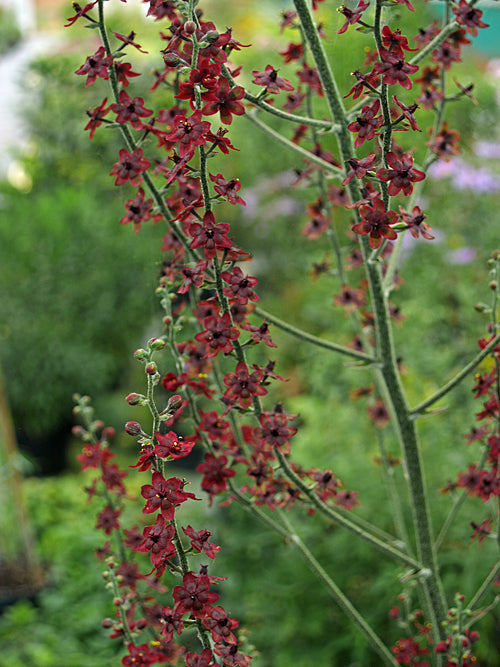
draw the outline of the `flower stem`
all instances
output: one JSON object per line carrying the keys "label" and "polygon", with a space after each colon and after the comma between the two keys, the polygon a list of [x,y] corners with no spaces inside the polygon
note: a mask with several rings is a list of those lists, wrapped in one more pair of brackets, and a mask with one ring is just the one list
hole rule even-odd
{"label": "flower stem", "polygon": [[500,334],[497,334],[486,347],[481,350],[468,364],[447,383],[431,396],[411,410],[410,414],[417,417],[425,413],[426,409],[438,401],[449,392],[453,389],[500,343]]}
{"label": "flower stem", "polygon": [[328,592],[342,610],[355,624],[361,631],[369,643],[382,659],[384,665],[390,665],[394,667],[397,663],[390,651],[375,632],[340,589],[330,577],[294,530],[285,514],[281,511],[281,517],[290,532],[289,537],[292,542],[306,561],[309,567],[314,573],[324,584]]}

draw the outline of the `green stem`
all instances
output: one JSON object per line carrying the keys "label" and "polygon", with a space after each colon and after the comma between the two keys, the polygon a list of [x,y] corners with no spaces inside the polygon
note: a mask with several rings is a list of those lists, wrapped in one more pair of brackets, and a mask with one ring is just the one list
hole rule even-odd
{"label": "green stem", "polygon": [[330,595],[342,610],[354,623],[364,635],[368,642],[377,653],[383,661],[383,664],[395,667],[397,664],[392,654],[375,632],[326,572],[295,531],[285,514],[281,512],[282,519],[290,532],[289,537],[293,544],[299,551],[312,571],[324,585]]}
{"label": "green stem", "polygon": [[458,373],[447,383],[431,396],[411,410],[410,414],[417,417],[424,413],[427,408],[439,400],[457,386],[483,359],[489,355],[498,344],[500,344],[500,334],[497,334],[484,349],[480,352]]}
{"label": "green stem", "polygon": [[343,174],[343,170],[335,165],[326,161],[288,139],[258,119],[254,113],[245,113],[245,118],[250,121],[269,136],[275,141],[285,146],[310,162],[315,164],[329,172],[340,176]]}
{"label": "green stem", "polygon": [[309,500],[311,505],[334,522],[342,526],[365,541],[369,543],[383,553],[417,570],[421,570],[421,566],[419,562],[399,549],[377,538],[365,529],[348,519],[343,515],[321,501],[313,490],[309,488],[293,470],[289,465],[285,457],[279,449],[275,449],[275,453],[281,468],[284,473],[302,492]]}
{"label": "green stem", "polygon": [[272,323],[284,331],[304,341],[312,344],[350,357],[362,361],[373,364],[377,363],[377,360],[368,354],[328,341],[322,339],[306,332],[284,321],[262,309],[257,307],[253,313]]}
{"label": "green stem", "polygon": [[[426,575],[419,578],[432,610],[431,621],[435,640],[445,636],[440,622],[445,620],[447,605],[438,571],[438,565],[434,548],[429,505],[426,492],[419,444],[414,423],[408,407],[398,370],[387,303],[382,285],[381,270],[378,262],[368,262],[370,248],[367,239],[362,236],[360,243],[364,258],[374,313],[378,356],[381,360],[380,372],[390,397],[389,408],[401,447],[404,453],[407,468],[413,519],[416,533],[418,559],[424,567]],[[351,155],[352,143],[342,102],[335,81],[313,21],[310,9],[305,0],[294,0],[294,4],[314,58],[332,114],[341,127],[338,137],[342,158],[345,163]],[[355,183],[351,182],[348,187],[353,203],[359,199],[359,194]]]}
{"label": "green stem", "polygon": [[491,588],[494,584],[500,574],[500,560],[493,567],[488,575],[472,598],[468,606],[469,609],[472,610],[480,605],[485,597],[490,591]]}

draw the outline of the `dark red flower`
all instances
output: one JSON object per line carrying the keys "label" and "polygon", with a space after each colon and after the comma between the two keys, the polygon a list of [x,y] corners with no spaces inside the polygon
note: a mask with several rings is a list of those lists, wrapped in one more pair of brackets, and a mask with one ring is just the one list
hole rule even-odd
{"label": "dark red flower", "polygon": [[245,92],[242,87],[236,86],[230,89],[229,82],[224,77],[220,77],[217,90],[213,90],[214,99],[207,102],[202,110],[202,115],[211,115],[219,112],[221,120],[224,124],[230,124],[232,121],[232,114],[237,115],[242,115],[246,112],[243,105],[240,101],[244,96]]}
{"label": "dark red flower", "polygon": [[407,106],[403,103],[399,101],[395,95],[393,95],[393,100],[398,106],[402,110],[402,115],[399,120],[405,118],[409,123],[411,128],[416,131],[422,131],[417,124],[414,115],[413,115],[417,108],[419,108],[417,103]]}
{"label": "dark red flower", "polygon": [[208,452],[205,456],[205,462],[198,465],[196,470],[203,475],[201,488],[211,495],[216,495],[226,490],[227,486],[227,479],[231,478],[236,474],[235,470],[227,467],[228,460],[225,455],[216,457]]}
{"label": "dark red flower", "polygon": [[163,619],[161,634],[165,637],[167,641],[172,641],[174,630],[179,636],[184,629],[184,625],[182,621],[182,616],[174,611],[171,607],[166,606],[162,608],[162,621]]}
{"label": "dark red flower", "polygon": [[147,54],[148,52],[143,50],[141,46],[134,41],[136,35],[134,31],[131,31],[128,35],[124,35],[113,31],[113,33],[118,40],[122,42],[126,45],[130,45],[132,46],[142,53]]}
{"label": "dark red flower", "polygon": [[139,186],[142,182],[142,178],[141,173],[145,171],[149,168],[150,164],[149,160],[144,157],[144,153],[142,148],[136,148],[131,154],[125,149],[119,150],[119,161],[114,165],[110,175],[116,175],[115,185],[121,185],[127,182],[134,186]]}
{"label": "dark red flower", "polygon": [[79,69],[74,72],[78,75],[86,75],[87,79],[85,85],[86,87],[95,82],[97,77],[103,78],[105,80],[109,80],[109,68],[113,62],[113,57],[110,55],[106,55],[105,47],[100,47],[95,53],[94,55],[88,57],[83,65]]}
{"label": "dark red flower", "polygon": [[221,352],[227,354],[232,351],[233,347],[232,340],[238,339],[240,332],[231,323],[231,319],[229,313],[224,313],[222,317],[210,316],[203,320],[204,331],[197,334],[194,339],[206,344],[206,356],[210,357],[215,356]]}
{"label": "dark red flower", "polygon": [[344,307],[347,313],[351,313],[366,303],[365,292],[362,288],[354,288],[347,285],[343,285],[339,294],[335,295],[334,300],[335,305]]}
{"label": "dark red flower", "polygon": [[281,450],[283,454],[288,454],[290,450],[290,440],[297,432],[297,428],[288,426],[289,421],[297,417],[297,415],[288,415],[282,412],[274,411],[276,412],[264,412],[259,418],[259,422],[261,427],[258,431],[258,435],[264,442],[264,450],[270,450],[276,447]]}
{"label": "dark red flower", "polygon": [[250,276],[246,276],[239,267],[234,267],[232,271],[233,272],[227,271],[221,273],[221,277],[228,285],[223,291],[230,301],[235,299],[242,304],[246,304],[250,300],[255,302],[259,300],[253,289],[258,282],[256,278]]}
{"label": "dark red flower", "polygon": [[461,62],[460,49],[453,45],[447,40],[433,51],[431,57],[433,61],[439,63],[445,70],[449,70],[454,62]]}
{"label": "dark red flower", "polygon": [[206,615],[209,610],[210,605],[218,599],[218,594],[209,591],[210,583],[208,576],[201,576],[195,575],[192,571],[183,575],[183,585],[174,587],[172,593],[175,601],[174,612],[182,615],[188,613],[195,617],[202,618]]}
{"label": "dark red flower", "polygon": [[304,63],[301,69],[297,71],[297,75],[300,81],[307,86],[308,86],[311,91],[315,91],[321,98],[324,94],[320,78],[318,73],[317,68],[309,66],[307,63]]}
{"label": "dark red flower", "polygon": [[380,109],[380,100],[376,99],[371,105],[364,105],[360,115],[355,118],[357,119],[348,125],[348,129],[352,132],[357,133],[358,135],[355,141],[355,147],[359,148],[365,141],[373,138],[376,130],[380,128],[384,123],[384,119],[382,115],[377,116]]}
{"label": "dark red flower", "polygon": [[154,471],[152,477],[152,484],[144,485],[141,488],[141,494],[147,501],[142,513],[151,513],[159,510],[161,514],[167,521],[171,521],[174,517],[175,507],[189,499],[196,499],[195,494],[183,491],[184,482],[175,477],[169,478],[167,481],[160,472]]}
{"label": "dark red flower", "polygon": [[405,196],[411,195],[413,188],[413,183],[425,179],[425,173],[413,168],[413,157],[408,154],[398,155],[392,151],[387,154],[386,158],[390,168],[382,168],[377,171],[378,178],[383,181],[389,182],[388,191],[389,195],[393,196],[398,194],[402,190]]}
{"label": "dark red flower", "polygon": [[183,115],[176,116],[173,121],[173,129],[170,133],[166,135],[165,139],[174,142],[178,142],[179,155],[182,157],[192,152],[194,146],[206,145],[206,136],[210,129],[210,123],[207,121],[202,121],[202,112],[198,110],[193,113],[188,119]]}
{"label": "dark red flower", "polygon": [[150,648],[147,643],[137,646],[130,643],[127,645],[128,655],[122,658],[121,663],[124,667],[146,667],[158,663],[159,660],[163,661],[164,655]]}
{"label": "dark red flower", "polygon": [[207,614],[202,621],[203,626],[211,631],[214,642],[225,642],[229,644],[237,644],[237,640],[232,631],[239,625],[238,621],[229,617],[224,609],[220,606],[216,606],[209,609]]}
{"label": "dark red flower", "polygon": [[407,213],[400,205],[399,209],[403,222],[407,225],[410,232],[414,238],[418,238],[420,233],[424,239],[434,239],[434,237],[429,233],[432,228],[428,224],[424,222],[427,216],[421,211],[420,207],[416,206],[413,208],[411,214]]}
{"label": "dark red flower", "polygon": [[110,535],[113,530],[121,528],[118,519],[121,513],[121,509],[115,509],[108,504],[98,515],[97,519],[96,528],[99,529],[103,529],[106,535]]}
{"label": "dark red flower", "polygon": [[76,457],[81,464],[82,471],[92,468],[96,469],[101,466],[106,466],[109,460],[115,456],[107,447],[102,447],[102,443],[98,442],[94,444],[88,443],[83,445],[81,454]]}
{"label": "dark red flower", "polygon": [[262,372],[258,370],[250,373],[248,368],[244,362],[238,362],[234,373],[228,373],[224,376],[223,381],[228,388],[224,394],[224,398],[233,403],[237,400],[242,408],[248,408],[252,403],[252,397],[261,396],[267,394],[267,389],[260,384],[263,378]]}
{"label": "dark red flower", "polygon": [[185,658],[186,662],[186,667],[217,667],[216,663],[212,662],[213,655],[211,650],[209,648],[205,648],[200,655],[193,653],[188,653]]}
{"label": "dark red flower", "polygon": [[208,260],[201,260],[197,262],[196,266],[192,268],[185,265],[182,268],[182,272],[184,279],[182,286],[178,290],[179,295],[187,293],[192,285],[199,287],[203,285],[205,278],[205,274],[208,264]]}
{"label": "dark red flower", "polygon": [[288,63],[296,60],[300,60],[303,55],[303,46],[300,42],[298,43],[289,43],[286,50],[278,53],[284,58],[284,63]]}
{"label": "dark red flower", "polygon": [[120,224],[127,224],[131,222],[133,223],[134,230],[137,234],[140,231],[142,223],[150,219],[153,202],[152,198],[145,199],[145,193],[143,188],[139,188],[135,199],[126,200],[125,207],[128,213],[120,220]]}
{"label": "dark red flower", "polygon": [[64,24],[64,27],[68,27],[75,23],[80,17],[84,16],[97,4],[98,0],[93,1],[95,2],[91,2],[84,5],[83,8],[76,2],[72,2],[75,15],[71,17],[66,19],[69,23]]}
{"label": "dark red flower", "polygon": [[214,190],[220,195],[228,200],[232,204],[239,204],[245,206],[246,204],[244,200],[238,195],[236,193],[240,190],[241,186],[239,179],[232,179],[228,181],[219,173],[216,175],[209,174],[211,181],[215,183]]}
{"label": "dark red flower", "polygon": [[363,92],[365,87],[368,90],[373,90],[378,85],[379,79],[378,75],[374,75],[372,72],[366,75],[363,74],[358,70],[355,71],[351,74],[356,77],[357,81],[347,94],[343,97],[345,98],[350,97],[348,96],[353,95],[353,100],[357,99]]}
{"label": "dark red flower", "polygon": [[156,567],[166,558],[171,559],[176,553],[176,549],[172,541],[175,534],[175,530],[172,524],[165,524],[165,518],[159,513],[154,526],[146,526],[143,530],[143,538],[140,544],[135,546],[134,551],[144,553],[150,552],[151,563]]}
{"label": "dark red flower", "polygon": [[371,154],[366,157],[361,159],[351,158],[345,164],[350,167],[350,168],[342,184],[342,185],[346,185],[351,182],[354,177],[360,179],[364,178],[367,172],[370,171],[377,159],[376,154]]}
{"label": "dark red flower", "polygon": [[248,667],[251,657],[243,654],[239,653],[237,644],[231,644],[225,645],[221,643],[214,646],[214,652],[223,658],[223,664],[228,667]]}
{"label": "dark red flower", "polygon": [[193,549],[198,552],[204,552],[210,559],[215,559],[216,553],[220,551],[220,547],[208,541],[211,535],[210,531],[204,530],[196,532],[189,524],[186,528],[182,528],[183,532],[190,538],[190,542]]}
{"label": "dark red flower", "polygon": [[213,213],[210,211],[205,213],[202,224],[198,223],[193,223],[189,225],[189,234],[194,238],[189,247],[194,248],[203,247],[205,255],[209,260],[216,256],[217,250],[230,249],[233,244],[227,236],[230,226],[226,223],[220,223],[216,224]]}
{"label": "dark red flower", "polygon": [[408,75],[413,74],[418,71],[419,67],[406,62],[403,57],[386,49],[381,46],[380,51],[381,62],[376,63],[372,71],[373,74],[381,75],[383,82],[388,85],[394,85],[399,83],[402,87],[408,90],[412,88],[412,83]]}
{"label": "dark red flower", "polygon": [[267,322],[263,322],[260,326],[258,326],[247,324],[243,325],[242,328],[250,333],[250,338],[257,343],[264,342],[264,344],[270,347],[278,347],[272,340],[270,336],[269,328],[269,324]]}
{"label": "dark red flower", "polygon": [[104,118],[109,112],[110,108],[105,106],[107,102],[107,98],[105,98],[101,104],[93,110],[89,110],[86,112],[90,119],[84,129],[86,130],[90,130],[89,138],[92,139],[95,133],[95,130],[101,125]]}
{"label": "dark red flower", "polygon": [[134,129],[138,130],[142,129],[143,125],[141,118],[152,116],[152,110],[146,109],[144,106],[144,98],[131,98],[125,90],[121,90],[119,94],[120,103],[110,105],[110,109],[117,114],[116,122],[122,124],[129,123]]}
{"label": "dark red flower", "polygon": [[165,459],[178,459],[186,456],[192,451],[195,441],[190,439],[182,440],[172,431],[164,435],[155,430],[155,436],[157,443],[154,449],[154,453],[160,458]]}
{"label": "dark red flower", "polygon": [[368,234],[371,247],[375,249],[381,245],[383,237],[393,241],[397,238],[397,234],[395,230],[390,227],[397,222],[399,216],[394,210],[386,211],[382,200],[375,200],[371,206],[365,205],[361,206],[359,210],[362,221],[354,225],[352,229],[355,233],[363,235]]}
{"label": "dark red flower", "polygon": [[460,0],[458,7],[454,6],[452,8],[453,13],[455,14],[457,23],[465,26],[467,32],[473,36],[477,36],[478,32],[478,28],[485,28],[490,26],[481,20],[483,13],[482,11],[472,6],[464,0]]}
{"label": "dark red flower", "polygon": [[476,537],[480,546],[484,540],[487,536],[491,534],[492,526],[492,521],[491,516],[489,516],[479,524],[472,521],[470,524],[474,531],[471,537],[471,543]]}
{"label": "dark red flower", "polygon": [[129,78],[140,76],[140,73],[133,71],[130,63],[119,61],[115,61],[115,69],[117,77],[118,82],[122,84],[123,87],[127,87],[129,84]]}
{"label": "dark red flower", "polygon": [[264,72],[252,71],[254,78],[253,83],[265,87],[268,93],[276,94],[280,92],[280,90],[289,91],[294,90],[294,88],[289,81],[279,76],[278,75],[278,71],[274,69],[271,65],[267,65]]}
{"label": "dark red flower", "polygon": [[383,46],[394,55],[404,58],[404,50],[409,51],[416,51],[419,49],[411,49],[409,46],[408,39],[401,34],[401,30],[398,29],[393,33],[389,26],[384,26],[381,33]]}
{"label": "dark red flower", "polygon": [[349,25],[352,25],[360,21],[363,13],[369,6],[369,0],[365,2],[365,0],[359,0],[357,7],[353,10],[348,9],[345,5],[340,6],[337,10],[339,13],[345,16],[345,21],[339,31],[338,29],[338,34],[342,34],[346,32]]}
{"label": "dark red flower", "polygon": [[444,122],[440,129],[439,133],[435,136],[433,141],[427,142],[427,144],[435,154],[446,161],[460,152],[460,149],[458,143],[460,136],[459,132],[450,129],[447,122]]}

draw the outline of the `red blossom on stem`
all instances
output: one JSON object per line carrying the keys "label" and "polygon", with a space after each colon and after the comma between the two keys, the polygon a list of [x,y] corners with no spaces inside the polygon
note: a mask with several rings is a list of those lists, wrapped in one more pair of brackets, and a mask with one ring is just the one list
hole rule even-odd
{"label": "red blossom on stem", "polygon": [[413,157],[407,153],[400,156],[391,151],[386,156],[387,162],[390,168],[382,168],[377,171],[377,176],[381,181],[389,182],[388,191],[389,195],[395,196],[402,190],[405,196],[411,195],[413,188],[413,183],[421,181],[425,178],[425,173],[413,168]]}
{"label": "red blossom on stem", "polygon": [[245,363],[241,361],[237,365],[234,373],[228,373],[224,376],[223,381],[228,388],[224,393],[224,397],[231,403],[238,401],[242,408],[248,408],[252,403],[252,397],[262,396],[267,394],[267,389],[260,384],[263,378],[263,374],[259,369],[249,374],[249,369]]}
{"label": "red blossom on stem", "polygon": [[366,141],[372,139],[375,135],[375,131],[379,129],[384,123],[384,119],[382,115],[377,116],[380,109],[380,100],[376,99],[371,105],[364,105],[360,115],[355,118],[357,119],[348,125],[348,129],[352,132],[357,133],[358,135],[355,141],[355,147],[358,148]]}
{"label": "red blossom on stem", "polygon": [[397,232],[390,226],[395,224],[398,220],[398,215],[394,210],[386,211],[382,200],[376,200],[372,206],[364,205],[359,208],[361,221],[353,226],[352,229],[355,233],[363,235],[369,235],[369,242],[372,248],[376,249],[381,245],[383,237],[389,240],[395,240],[397,237]]}
{"label": "red blossom on stem", "polygon": [[119,161],[114,165],[110,175],[116,175],[115,185],[121,185],[128,182],[133,186],[137,186],[141,185],[142,181],[141,173],[145,171],[149,168],[150,164],[149,160],[144,157],[144,153],[142,148],[135,148],[131,154],[125,149],[119,150]]}

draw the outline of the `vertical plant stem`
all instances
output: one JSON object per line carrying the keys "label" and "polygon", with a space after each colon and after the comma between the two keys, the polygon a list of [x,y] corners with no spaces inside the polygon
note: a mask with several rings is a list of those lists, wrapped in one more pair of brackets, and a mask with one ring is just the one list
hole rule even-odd
{"label": "vertical plant stem", "polygon": [[[406,460],[413,520],[417,544],[417,554],[425,569],[420,579],[432,612],[431,622],[435,639],[445,638],[441,623],[446,617],[447,604],[439,574],[433,539],[429,504],[426,492],[420,449],[414,421],[411,417],[398,370],[387,301],[383,291],[380,263],[368,261],[371,248],[364,236],[359,242],[363,253],[374,313],[378,356],[381,361],[380,373],[390,398],[389,410]],[[352,143],[341,98],[309,8],[304,0],[293,1],[313,55],[329,106],[335,119],[339,124],[338,141],[343,161],[347,161],[352,153]],[[352,200],[356,201],[360,198],[355,183],[351,182],[348,187]]]}

